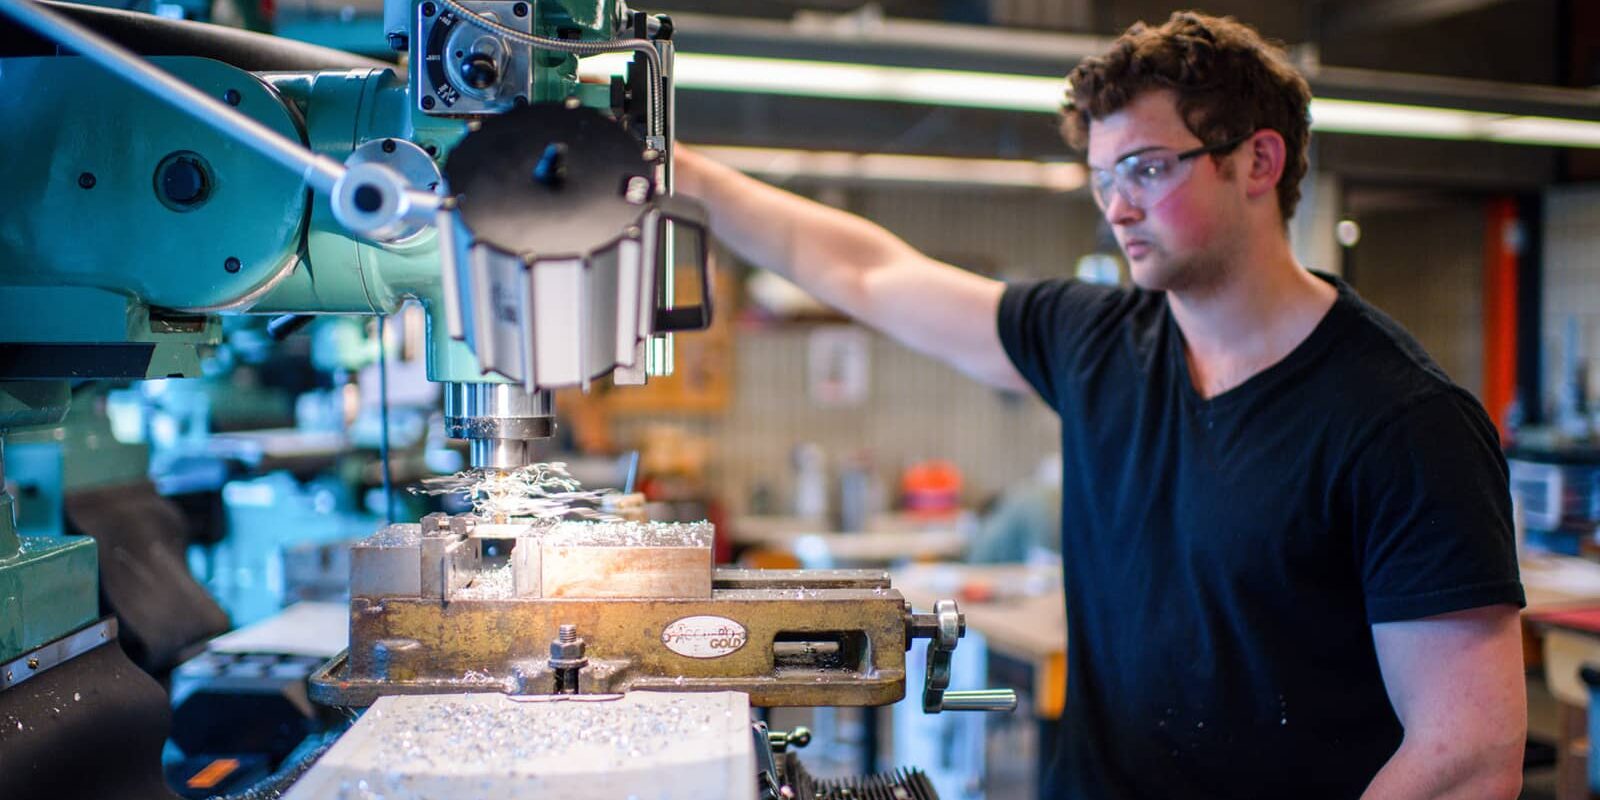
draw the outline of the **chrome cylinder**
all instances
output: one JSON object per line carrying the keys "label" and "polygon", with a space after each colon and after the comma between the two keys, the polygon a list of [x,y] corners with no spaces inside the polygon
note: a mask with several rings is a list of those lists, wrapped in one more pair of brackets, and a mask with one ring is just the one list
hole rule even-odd
{"label": "chrome cylinder", "polygon": [[450,383],[445,386],[445,426],[448,437],[469,440],[471,466],[475,468],[515,469],[530,463],[534,457],[531,441],[550,437],[555,429],[553,397],[549,391],[527,392],[520,385],[502,384]]}
{"label": "chrome cylinder", "polygon": [[534,462],[535,456],[530,441],[510,439],[469,439],[469,455],[470,463],[473,468],[491,468],[503,470],[513,470]]}

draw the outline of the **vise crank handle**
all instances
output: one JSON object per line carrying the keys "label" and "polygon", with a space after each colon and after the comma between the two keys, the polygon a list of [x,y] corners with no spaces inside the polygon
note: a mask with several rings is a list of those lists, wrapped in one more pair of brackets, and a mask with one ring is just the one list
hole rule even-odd
{"label": "vise crank handle", "polygon": [[937,601],[933,614],[907,614],[908,639],[923,637],[929,638],[923,698],[924,713],[938,713],[942,711],[984,711],[1013,712],[1018,704],[1015,691],[1007,689],[949,691],[953,652],[965,632],[965,620],[954,600]]}

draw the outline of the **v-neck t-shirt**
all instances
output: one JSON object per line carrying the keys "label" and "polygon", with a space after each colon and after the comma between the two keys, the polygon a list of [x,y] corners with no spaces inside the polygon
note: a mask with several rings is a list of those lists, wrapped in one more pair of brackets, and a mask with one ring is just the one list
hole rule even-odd
{"label": "v-neck t-shirt", "polygon": [[1055,280],[1006,287],[998,314],[999,336],[1014,365],[1062,419],[1062,548],[1068,620],[1067,700],[1046,796],[1078,798],[1249,797],[1356,798],[1397,748],[1403,734],[1381,677],[1370,626],[1496,604],[1522,604],[1505,463],[1496,431],[1477,400],[1450,380],[1409,334],[1336,278],[1324,275],[1337,289],[1337,300],[1309,336],[1280,361],[1220,395],[1204,399],[1191,383],[1182,335],[1163,293]]}

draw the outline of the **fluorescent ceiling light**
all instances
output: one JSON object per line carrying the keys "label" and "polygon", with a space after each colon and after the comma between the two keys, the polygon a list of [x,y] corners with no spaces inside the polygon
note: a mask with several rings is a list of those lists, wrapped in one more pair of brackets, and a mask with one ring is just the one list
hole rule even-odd
{"label": "fluorescent ceiling light", "polygon": [[[1057,114],[1065,88],[1063,79],[1008,74],[686,53],[675,55],[676,85],[682,88],[857,100],[869,100]],[[1310,102],[1313,131],[1414,138],[1487,141],[1513,144],[1600,148],[1600,122],[1577,119],[1508,115],[1446,108],[1315,98]],[[629,56],[612,54],[583,59],[581,70],[586,75],[620,75]]]}
{"label": "fluorescent ceiling light", "polygon": [[1600,123],[1581,120],[1528,116],[1520,116],[1451,109],[1315,98],[1312,102],[1313,130],[1439,139],[1480,140],[1505,143],[1600,148]]}
{"label": "fluorescent ceiling light", "polygon": [[[865,64],[775,59],[690,53],[677,53],[674,63],[674,81],[679,88],[860,100],[870,100],[1022,111],[1058,111],[1065,86],[1064,80],[1009,74],[881,66]],[[582,59],[583,74],[620,75],[629,56],[612,54]]]}
{"label": "fluorescent ceiling light", "polygon": [[1069,192],[1084,187],[1086,170],[1078,163],[919,156],[786,149],[693,145],[696,151],[742,171],[778,180],[795,177],[851,180],[1043,189],[1056,192]]}

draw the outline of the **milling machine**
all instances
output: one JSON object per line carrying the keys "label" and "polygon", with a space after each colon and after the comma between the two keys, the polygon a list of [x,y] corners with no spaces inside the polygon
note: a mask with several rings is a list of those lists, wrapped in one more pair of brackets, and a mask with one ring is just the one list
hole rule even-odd
{"label": "milling machine", "polygon": [[[387,0],[384,27],[406,70],[241,32],[33,0],[0,0],[0,11],[40,36],[0,39],[0,70],[14,90],[0,97],[10,157],[0,167],[12,204],[0,222],[0,430],[58,422],[73,381],[194,376],[200,349],[217,340],[220,314],[268,314],[288,328],[312,314],[390,315],[407,299],[420,300],[428,315],[428,378],[444,383],[447,434],[468,441],[474,469],[515,470],[533,459],[530,443],[553,433],[552,390],[605,378],[628,385],[671,372],[671,332],[706,328],[711,315],[704,212],[672,193],[672,21],[615,3],[574,0]],[[390,695],[493,692],[516,698],[576,695],[598,698],[639,690],[742,693],[753,706],[876,706],[905,696],[905,654],[916,637],[930,639],[924,710],[1011,708],[1007,693],[948,693],[950,654],[964,631],[954,602],[915,614],[882,573],[718,570],[712,566],[710,525],[545,522],[433,516],[382,530],[352,550],[350,648],[312,679],[313,696],[330,705],[361,708]],[[0,493],[0,665],[0,786],[78,796],[117,786],[117,797],[163,796],[111,771],[86,776],[59,742],[97,724],[87,710],[68,727],[40,695],[115,638],[115,619],[97,619],[93,543],[51,538],[19,539],[11,525],[10,498]],[[578,79],[579,56],[631,52],[627,74],[600,85]],[[757,754],[766,791],[777,797],[782,777],[763,732]],[[674,278],[683,270],[697,274],[698,302],[675,305]],[[73,685],[98,686],[94,671]]]}

